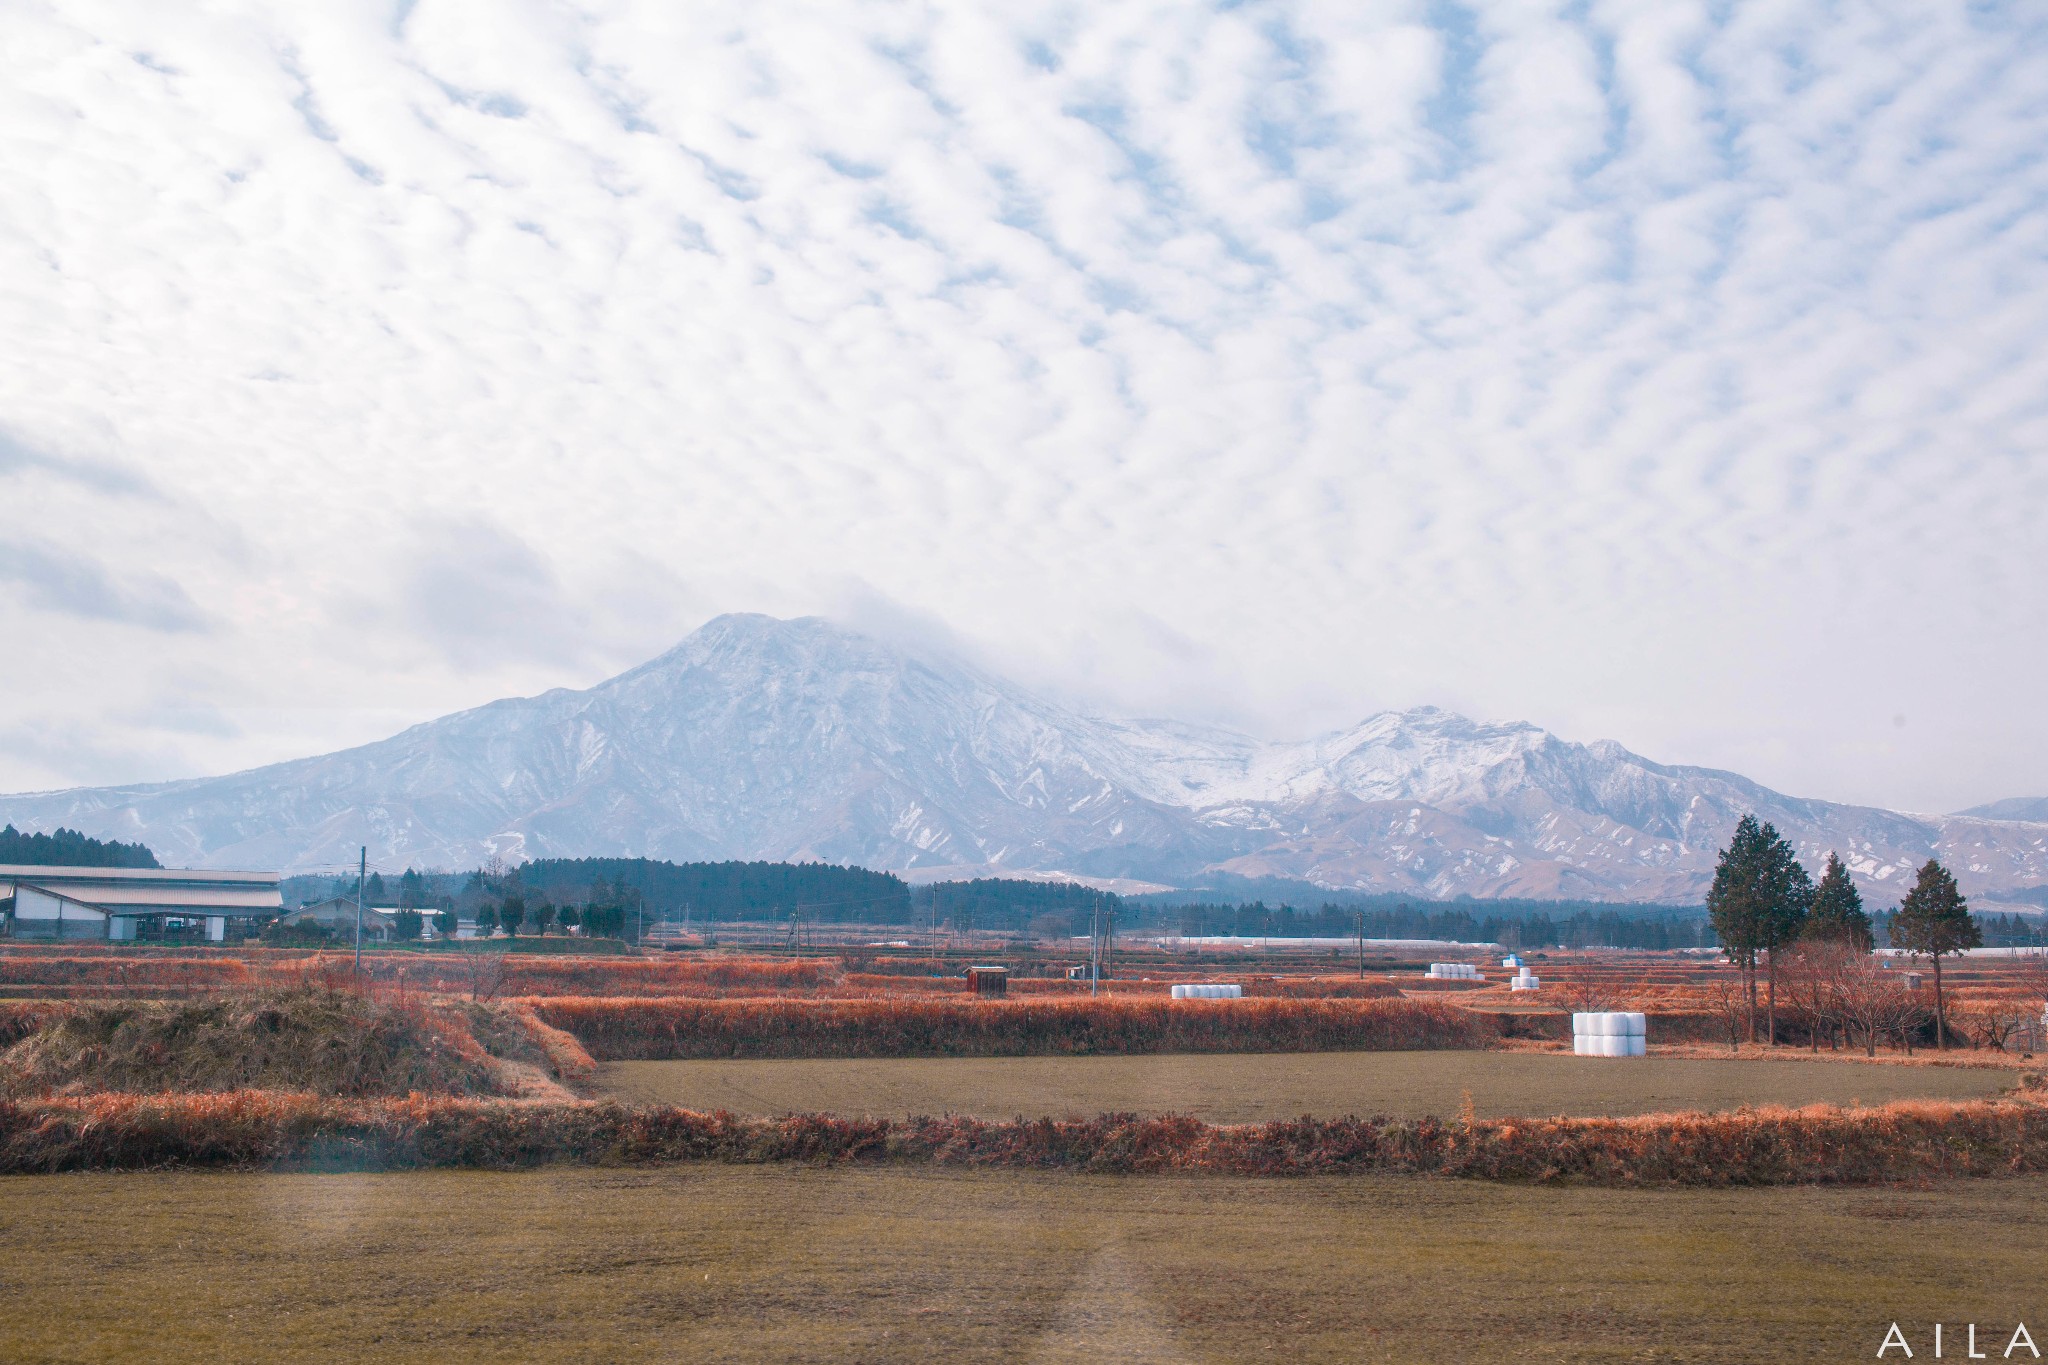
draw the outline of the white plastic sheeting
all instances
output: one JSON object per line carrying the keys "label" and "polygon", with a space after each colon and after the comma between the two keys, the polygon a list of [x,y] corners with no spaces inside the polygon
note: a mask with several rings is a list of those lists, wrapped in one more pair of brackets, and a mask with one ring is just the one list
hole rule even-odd
{"label": "white plastic sheeting", "polygon": [[1172,999],[1232,999],[1241,998],[1243,993],[1241,985],[1216,983],[1182,983],[1171,986]]}
{"label": "white plastic sheeting", "polygon": [[1574,1054],[1585,1056],[1625,1057],[1646,1055],[1646,1015],[1640,1012],[1580,1012],[1573,1014]]}
{"label": "white plastic sheeting", "polygon": [[1431,963],[1426,975],[1428,979],[1449,980],[1472,980],[1483,979],[1475,966],[1468,963]]}

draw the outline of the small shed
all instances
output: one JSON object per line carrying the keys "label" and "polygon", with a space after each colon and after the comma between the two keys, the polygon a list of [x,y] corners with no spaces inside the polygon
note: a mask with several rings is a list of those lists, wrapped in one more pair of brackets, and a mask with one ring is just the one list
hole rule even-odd
{"label": "small shed", "polygon": [[969,966],[966,971],[966,979],[969,992],[979,997],[1002,997],[1007,995],[1008,967],[993,965]]}

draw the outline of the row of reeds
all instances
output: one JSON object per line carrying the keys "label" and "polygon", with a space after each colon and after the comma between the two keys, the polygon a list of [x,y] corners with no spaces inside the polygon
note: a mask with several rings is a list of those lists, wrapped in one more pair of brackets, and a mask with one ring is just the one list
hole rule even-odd
{"label": "row of reeds", "polygon": [[[814,991],[841,979],[835,961],[741,958],[645,959],[502,954],[505,980],[519,994],[670,995]],[[301,979],[356,975],[352,962],[339,953],[282,953],[249,957],[193,956],[184,958],[156,955],[127,958],[110,953],[58,954],[35,952],[0,954],[0,985],[110,987],[141,991],[290,984]],[[476,957],[499,957],[488,944],[434,953],[371,953],[364,958],[361,977],[376,984],[404,980],[413,990],[467,991]]]}
{"label": "row of reeds", "polygon": [[538,1020],[572,1034],[600,1061],[736,1057],[897,1057],[1400,1050],[1486,1047],[1501,1037],[1500,1019],[1440,1003],[1403,1000],[1296,1000],[1174,1001],[1157,998],[983,1001],[939,998],[820,1000],[564,997],[524,999]]}
{"label": "row of reeds", "polygon": [[592,1103],[533,1103],[447,1099],[340,1100],[271,1090],[207,1094],[84,1097],[0,1103],[0,1173],[183,1166],[318,1168],[524,1167],[550,1163],[735,1162],[889,1163],[1124,1173],[1191,1172],[1260,1176],[1386,1173],[1598,1184],[1710,1186],[1889,1182],[2048,1171],[2048,1107],[2008,1101],[1652,1115],[1625,1119],[1458,1120],[1314,1119],[1220,1127],[1183,1116],[992,1122],[958,1117],[893,1120],[810,1114],[771,1119]]}

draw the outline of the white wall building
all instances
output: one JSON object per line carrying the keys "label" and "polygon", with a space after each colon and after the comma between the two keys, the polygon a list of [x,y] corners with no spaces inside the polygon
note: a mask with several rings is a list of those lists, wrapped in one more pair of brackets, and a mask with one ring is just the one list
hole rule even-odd
{"label": "white wall building", "polygon": [[206,938],[217,943],[232,935],[241,938],[250,920],[274,917],[281,909],[279,874],[239,871],[144,869],[0,865],[0,932],[17,939],[90,939],[133,940],[145,921],[163,925],[204,924]]}

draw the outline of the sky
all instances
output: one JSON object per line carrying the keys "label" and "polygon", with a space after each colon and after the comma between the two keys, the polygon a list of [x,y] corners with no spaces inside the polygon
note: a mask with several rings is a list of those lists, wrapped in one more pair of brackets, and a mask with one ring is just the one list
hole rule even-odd
{"label": "sky", "polygon": [[1295,739],[1389,708],[1430,704],[1743,773],[1787,793],[1936,812],[2048,788],[2048,11],[2037,4],[1730,2],[771,4],[405,0],[165,5],[153,0],[19,0],[0,12],[0,791],[168,779],[327,751],[495,697],[590,684],[660,651],[721,611],[815,614],[957,644],[994,669],[1096,712],[1179,716]]}

